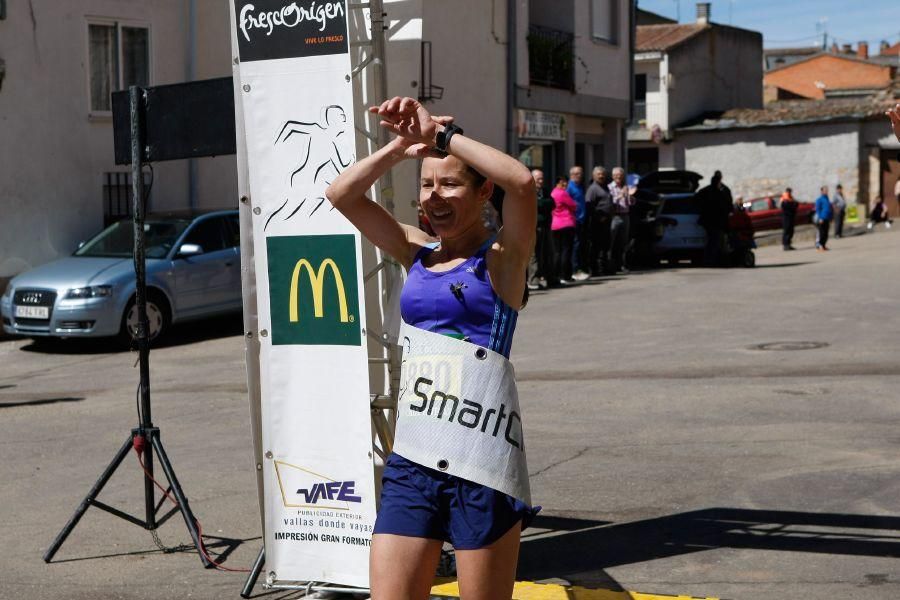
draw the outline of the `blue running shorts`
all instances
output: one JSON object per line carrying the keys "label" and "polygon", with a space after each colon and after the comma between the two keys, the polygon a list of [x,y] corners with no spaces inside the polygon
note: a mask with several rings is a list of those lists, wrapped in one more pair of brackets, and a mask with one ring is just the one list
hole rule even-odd
{"label": "blue running shorts", "polygon": [[522,521],[523,531],[530,523],[541,507],[531,507],[508,495],[485,486],[414,463],[399,455],[393,453],[388,456],[382,480],[381,504],[374,528],[374,534],[389,534],[449,541],[457,551],[483,548],[498,540],[518,522]]}

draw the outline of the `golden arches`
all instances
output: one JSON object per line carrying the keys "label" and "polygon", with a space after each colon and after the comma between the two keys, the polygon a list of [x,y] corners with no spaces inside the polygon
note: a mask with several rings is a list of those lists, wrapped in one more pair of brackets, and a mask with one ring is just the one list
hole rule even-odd
{"label": "golden arches", "polygon": [[344,284],[340,270],[332,258],[326,258],[320,264],[318,270],[315,270],[310,262],[305,258],[297,261],[293,270],[291,280],[289,302],[289,322],[299,322],[299,310],[298,287],[300,274],[303,269],[307,270],[312,291],[314,314],[316,318],[324,318],[323,294],[324,277],[329,267],[334,277],[338,296],[340,321],[346,323],[350,321]]}

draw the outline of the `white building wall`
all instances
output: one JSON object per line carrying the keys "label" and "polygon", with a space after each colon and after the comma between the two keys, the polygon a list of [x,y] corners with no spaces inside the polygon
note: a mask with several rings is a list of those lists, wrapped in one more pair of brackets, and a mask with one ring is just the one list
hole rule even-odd
{"label": "white building wall", "polygon": [[592,38],[591,23],[590,2],[575,1],[575,84],[577,93],[630,102],[630,64],[631,60],[630,51],[629,9],[630,1],[620,0],[614,12],[618,21],[616,44]]}
{"label": "white building wall", "polygon": [[668,54],[668,114],[670,126],[676,126],[691,118],[695,117],[705,110],[711,110],[712,98],[711,88],[714,80],[714,74],[711,59],[710,37],[707,32],[679,46]]}
{"label": "white building wall", "polygon": [[434,83],[444,87],[442,99],[428,102],[428,108],[438,115],[452,114],[469,135],[496,148],[505,149],[507,125],[506,2],[486,2],[482,0],[456,0],[452,2],[425,2],[423,38],[432,42],[433,52],[432,70]]}
{"label": "white building wall", "polygon": [[762,108],[762,38],[758,33],[717,25],[669,51],[668,89],[669,97],[668,115],[670,126],[676,127],[709,111],[723,111],[734,108]]}
{"label": "white building wall", "polygon": [[[0,22],[0,59],[5,60],[7,73],[0,92],[0,251],[0,288],[14,274],[72,252],[79,241],[99,230],[103,220],[103,173],[114,171],[127,171],[128,167],[114,165],[112,118],[90,114],[88,67],[88,18],[99,18],[150,26],[150,85],[184,82],[186,76],[188,5],[186,0],[35,0],[29,2],[8,2],[6,19]],[[197,74],[201,77],[229,74],[228,6],[214,0],[197,0],[198,14],[203,19],[197,31],[210,27],[198,44]],[[187,206],[187,161],[156,164],[151,208]],[[233,158],[227,157],[199,165],[201,198],[219,206],[233,202],[236,186]]]}
{"label": "white building wall", "polygon": [[[231,76],[230,19],[228,5],[220,0],[193,0],[196,2],[197,26],[195,79],[199,80]],[[202,158],[196,160],[197,170],[197,206],[201,208],[226,207],[236,208],[238,204],[237,191],[237,155]]]}
{"label": "white building wall", "polygon": [[818,196],[820,186],[828,185],[832,190],[837,183],[842,183],[847,198],[857,198],[860,185],[860,125],[856,123],[815,123],[807,125],[703,132],[679,132],[679,140],[685,147],[685,168],[703,175],[707,183],[714,170],[722,170],[724,182],[731,188],[733,195],[748,198],[779,194],[787,187],[792,187],[796,198],[802,201],[812,201]]}

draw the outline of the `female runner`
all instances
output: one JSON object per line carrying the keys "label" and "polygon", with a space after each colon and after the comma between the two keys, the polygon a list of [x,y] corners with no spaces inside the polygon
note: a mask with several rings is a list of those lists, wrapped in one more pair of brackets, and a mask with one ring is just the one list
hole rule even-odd
{"label": "female runner", "polygon": [[[536,226],[536,196],[532,175],[520,162],[463,134],[450,117],[433,117],[414,99],[396,97],[369,109],[396,137],[383,148],[345,170],[328,188],[326,196],[368,239],[408,269],[408,278],[401,295],[401,314],[407,324],[436,333],[457,337],[508,356],[518,309],[523,305],[526,267],[533,249]],[[388,457],[384,473],[381,503],[372,540],[370,566],[372,600],[421,600],[428,597],[444,540],[454,545],[461,598],[468,600],[494,600],[512,597],[521,532],[537,511],[505,493],[412,462],[394,453]],[[432,237],[417,228],[400,223],[364,194],[379,177],[405,159],[422,159],[419,202],[437,237]],[[482,225],[482,206],[490,199],[495,183],[505,191],[502,228],[495,237]]]}

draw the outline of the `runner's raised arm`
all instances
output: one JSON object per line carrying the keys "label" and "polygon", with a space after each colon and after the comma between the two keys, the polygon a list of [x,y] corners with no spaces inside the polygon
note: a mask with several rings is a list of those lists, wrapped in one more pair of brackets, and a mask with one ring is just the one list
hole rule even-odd
{"label": "runner's raised arm", "polygon": [[[533,250],[536,227],[536,194],[531,174],[522,163],[500,151],[459,132],[451,137],[444,149],[448,155],[455,157],[493,184],[500,186],[505,192],[502,217],[503,226],[492,247],[490,263],[491,281],[497,293],[513,306],[520,306],[525,284],[524,273]],[[449,122],[432,118],[425,107],[415,99],[396,97],[368,110],[382,118],[381,124],[409,144],[409,152],[421,156],[432,155],[431,149],[437,147],[440,134],[444,133]]]}

